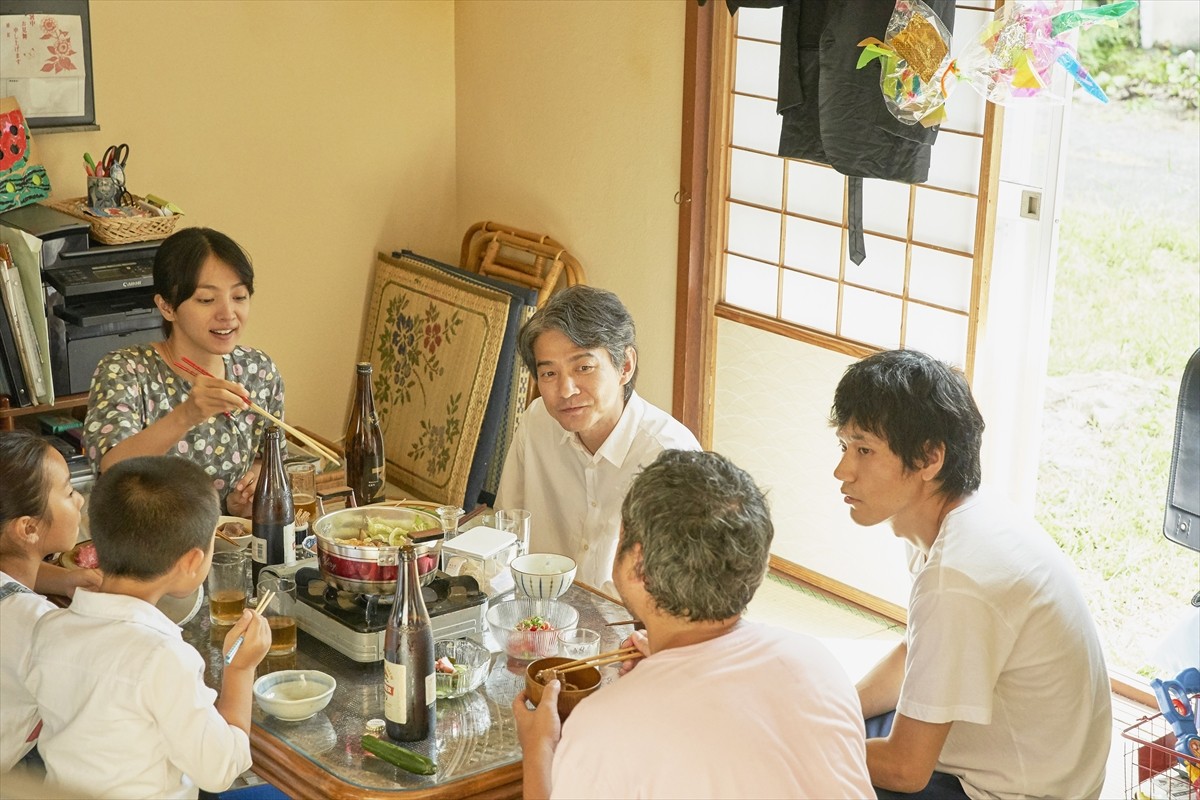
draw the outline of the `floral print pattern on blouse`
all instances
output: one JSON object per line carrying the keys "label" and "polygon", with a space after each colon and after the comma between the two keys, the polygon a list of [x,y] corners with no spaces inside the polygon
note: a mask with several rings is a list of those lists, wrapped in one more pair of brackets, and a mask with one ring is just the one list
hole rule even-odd
{"label": "floral print pattern on blouse", "polygon": [[[191,382],[175,373],[154,348],[148,345],[138,345],[109,353],[99,363],[92,379],[84,436],[88,458],[97,468],[103,455],[122,441],[136,434],[165,416],[189,397]],[[212,478],[224,508],[227,494],[258,456],[269,421],[250,409],[226,415],[219,414],[194,427],[176,444],[171,453],[187,457],[202,466]],[[257,349],[237,347],[224,358],[226,379],[242,386],[254,402],[277,417],[283,418],[284,384],[276,366],[269,356]]]}

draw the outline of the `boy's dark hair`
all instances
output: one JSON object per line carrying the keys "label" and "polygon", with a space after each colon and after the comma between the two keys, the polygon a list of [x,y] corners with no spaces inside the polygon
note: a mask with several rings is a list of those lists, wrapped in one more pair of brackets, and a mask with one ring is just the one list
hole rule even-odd
{"label": "boy's dark hair", "polygon": [[0,433],[0,489],[0,526],[20,517],[42,518],[47,510],[50,491],[46,469],[46,462],[51,446],[38,435],[28,430],[16,430],[11,432]]}
{"label": "boy's dark hair", "polygon": [[621,509],[622,529],[618,546],[618,557],[630,551],[635,544],[642,544],[642,576],[647,591],[662,612],[694,622],[724,620],[742,613],[766,575],[774,529],[766,499],[749,474],[718,453],[667,449],[634,478]]}
{"label": "boy's dark hair", "polygon": [[178,456],[144,456],[121,461],[101,474],[90,496],[89,507],[90,526],[101,570],[108,575],[151,581],[165,574],[193,547],[206,551],[212,542],[220,512],[219,500],[210,476],[196,463]]}
{"label": "boy's dark hair", "polygon": [[916,470],[925,464],[928,447],[943,443],[945,451],[943,465],[938,475],[940,493],[957,498],[978,489],[981,481],[980,454],[984,422],[962,372],[921,352],[913,350],[893,350],[873,354],[850,366],[839,381],[830,415],[830,425],[839,429],[851,423],[865,431],[884,439],[908,470]]}
{"label": "boy's dark hair", "polygon": [[[635,326],[632,317],[620,299],[613,292],[586,285],[576,285],[554,294],[523,326],[518,337],[519,353],[536,381],[537,369],[533,347],[538,337],[547,331],[556,330],[564,334],[580,349],[604,349],[618,372],[623,367],[628,349],[637,352]],[[637,364],[624,389],[624,401],[628,402],[634,390],[637,374]]]}
{"label": "boy's dark hair", "polygon": [[[193,227],[182,229],[165,239],[156,252],[153,268],[154,291],[174,309],[195,293],[201,269],[210,256],[214,256],[232,268],[252,296],[254,291],[254,270],[248,255],[232,238],[211,228]],[[161,325],[165,336],[170,337],[173,324],[164,318]]]}

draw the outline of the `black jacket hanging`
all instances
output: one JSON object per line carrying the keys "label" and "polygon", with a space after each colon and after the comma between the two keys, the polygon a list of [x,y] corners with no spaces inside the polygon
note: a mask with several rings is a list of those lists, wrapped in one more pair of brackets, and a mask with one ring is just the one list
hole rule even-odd
{"label": "black jacket hanging", "polygon": [[[742,7],[782,7],[780,68],[777,110],[783,117],[778,155],[823,163],[850,177],[850,254],[856,264],[866,257],[862,245],[861,178],[871,178],[918,184],[927,180],[932,147],[938,128],[903,124],[889,112],[880,89],[878,65],[856,69],[860,49],[857,42],[869,37],[884,38],[895,0],[726,0],[731,13]],[[950,30],[954,26],[954,0],[924,0]]]}

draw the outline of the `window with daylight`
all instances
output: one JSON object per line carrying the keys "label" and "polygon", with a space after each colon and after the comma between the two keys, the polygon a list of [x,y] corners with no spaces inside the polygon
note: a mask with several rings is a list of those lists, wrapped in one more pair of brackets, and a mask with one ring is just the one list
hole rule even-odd
{"label": "window with daylight", "polygon": [[[761,327],[855,355],[898,346],[920,349],[969,369],[986,270],[988,192],[997,155],[990,132],[995,112],[977,93],[962,85],[950,95],[947,120],[936,139],[928,182],[916,185],[864,179],[863,201],[866,259],[858,266],[847,257],[848,209],[846,178],[827,165],[777,157],[781,120],[776,111],[781,9],[741,8],[730,22],[724,65],[716,57],[717,81],[713,98],[722,196],[719,206],[720,266],[718,317]],[[992,13],[990,3],[957,6],[955,29],[977,31]]]}

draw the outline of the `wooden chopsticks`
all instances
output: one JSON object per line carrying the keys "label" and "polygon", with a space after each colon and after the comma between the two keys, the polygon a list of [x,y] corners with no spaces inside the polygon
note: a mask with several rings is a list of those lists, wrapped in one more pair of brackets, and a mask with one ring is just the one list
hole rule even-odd
{"label": "wooden chopsticks", "polygon": [[642,657],[642,653],[635,647],[631,646],[564,663],[557,666],[544,669],[539,671],[538,678],[543,681],[551,674],[563,674],[592,667],[597,667]]}
{"label": "wooden chopsticks", "polygon": [[[255,608],[255,612],[261,615],[268,607],[276,593],[272,590],[267,590],[259,600]],[[235,641],[228,652],[224,657],[224,664],[230,665],[238,650],[244,641],[245,633],[242,633]]]}
{"label": "wooden chopsticks", "polygon": [[[247,398],[251,410],[255,411],[293,436],[302,441],[335,466],[340,465],[341,461],[337,455],[320,443],[297,429],[288,425],[251,400]],[[185,357],[174,363],[175,367],[192,377],[200,375],[207,377],[214,377],[202,367],[189,359]]]}

